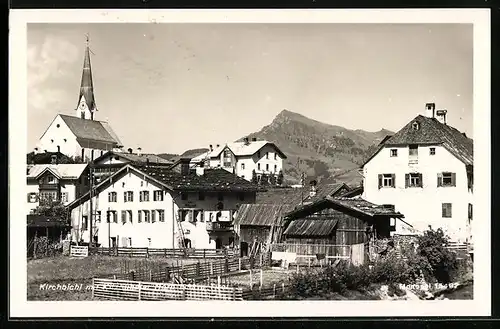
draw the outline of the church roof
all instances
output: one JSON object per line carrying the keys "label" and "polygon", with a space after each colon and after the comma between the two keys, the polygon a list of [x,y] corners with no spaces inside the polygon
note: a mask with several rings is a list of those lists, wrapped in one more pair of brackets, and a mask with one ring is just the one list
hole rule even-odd
{"label": "church roof", "polygon": [[85,119],[78,118],[78,117],[60,114],[60,116],[70,129],[78,140],[89,140],[110,143],[117,145],[121,145],[121,142],[114,137],[115,136],[114,132],[110,133],[111,127],[105,122],[97,121]]}
{"label": "church roof", "polygon": [[[79,103],[83,95],[90,111],[97,110],[94,93],[91,67],[90,58],[90,50],[87,44],[85,52],[83,69],[80,90],[78,101]],[[78,103],[77,106],[78,108]]]}

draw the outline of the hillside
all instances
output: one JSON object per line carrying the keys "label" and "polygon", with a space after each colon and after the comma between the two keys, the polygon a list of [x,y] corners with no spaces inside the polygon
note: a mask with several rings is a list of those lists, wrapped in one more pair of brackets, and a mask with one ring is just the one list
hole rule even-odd
{"label": "hillside", "polygon": [[259,131],[251,134],[247,137],[267,140],[276,143],[288,157],[284,163],[285,179],[291,183],[299,182],[301,173],[305,173],[308,179],[315,178],[319,180],[326,179],[330,181],[343,181],[351,185],[358,185],[361,181],[361,176],[357,173],[357,169],[374,150],[384,137],[394,133],[384,129],[377,132],[369,132],[361,130],[351,130],[338,126],[326,124],[287,110],[282,110],[270,124],[264,127]]}
{"label": "hillside", "polygon": [[208,151],[208,148],[199,148],[195,149],[191,149],[186,151],[179,155],[179,154],[164,153],[158,154],[158,156],[168,160],[174,161],[179,159],[180,158],[192,158],[204,153]]}

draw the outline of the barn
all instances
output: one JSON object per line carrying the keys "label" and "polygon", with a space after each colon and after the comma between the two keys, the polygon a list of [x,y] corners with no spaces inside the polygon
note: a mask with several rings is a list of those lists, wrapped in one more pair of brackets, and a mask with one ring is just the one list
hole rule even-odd
{"label": "barn", "polygon": [[335,198],[328,196],[322,199],[294,210],[285,215],[283,226],[283,244],[286,251],[294,252],[298,255],[309,256],[320,254],[325,254],[333,257],[340,256],[352,257],[355,251],[358,263],[363,263],[364,254],[369,252],[370,242],[380,239],[389,238],[395,229],[397,219],[404,218],[403,214],[396,212],[392,206],[386,205],[376,205],[358,197],[354,198]]}

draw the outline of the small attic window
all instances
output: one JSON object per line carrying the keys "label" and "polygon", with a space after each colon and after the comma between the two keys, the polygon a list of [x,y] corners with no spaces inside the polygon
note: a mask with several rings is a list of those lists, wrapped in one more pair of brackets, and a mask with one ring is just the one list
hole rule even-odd
{"label": "small attic window", "polygon": [[420,126],[418,122],[413,122],[412,125],[412,129],[416,131],[419,130]]}
{"label": "small attic window", "polygon": [[64,142],[67,142],[67,139],[64,139]]}
{"label": "small attic window", "polygon": [[56,127],[59,128],[60,126],[60,124],[57,124]]}

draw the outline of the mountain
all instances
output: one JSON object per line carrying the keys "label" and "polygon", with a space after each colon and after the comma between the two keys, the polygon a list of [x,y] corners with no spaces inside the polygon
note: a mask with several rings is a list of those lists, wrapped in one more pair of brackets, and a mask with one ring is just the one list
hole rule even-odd
{"label": "mountain", "polygon": [[313,178],[319,181],[323,179],[330,181],[342,181],[351,185],[358,185],[361,181],[361,177],[357,170],[366,158],[372,154],[384,137],[394,133],[385,129],[375,132],[370,132],[362,130],[352,130],[341,127],[320,122],[294,112],[283,109],[270,124],[264,127],[259,131],[243,137],[255,138],[274,142],[288,157],[284,162],[284,168],[285,180],[291,183],[298,183],[302,172],[306,175],[308,180]]}

